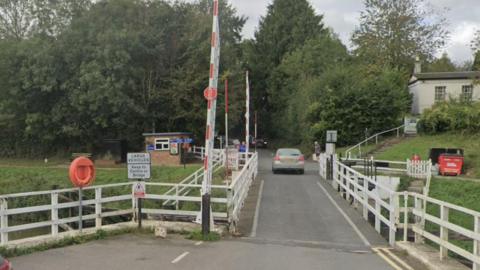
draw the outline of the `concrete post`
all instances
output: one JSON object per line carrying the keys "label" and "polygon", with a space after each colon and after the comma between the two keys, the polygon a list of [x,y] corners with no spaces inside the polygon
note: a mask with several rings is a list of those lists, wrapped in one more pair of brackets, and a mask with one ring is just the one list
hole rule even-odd
{"label": "concrete post", "polygon": [[[5,199],[1,199],[0,202],[0,229],[5,230],[9,229],[8,228],[8,215],[4,212],[8,210],[8,201]],[[8,236],[8,232],[2,231],[0,234],[0,242],[1,244],[5,244],[9,241]]]}
{"label": "concrete post", "polygon": [[96,215],[95,224],[97,229],[100,229],[102,226],[102,205],[101,201],[102,197],[102,188],[96,188],[95,191],[95,217]]}
{"label": "concrete post", "polygon": [[58,221],[58,193],[56,192],[52,192],[51,195],[51,219],[52,223],[51,228],[51,232],[52,236],[57,236],[58,234],[58,226],[59,228]]}
{"label": "concrete post", "polygon": [[[449,218],[449,211],[448,207],[442,205],[441,207],[440,205],[440,217],[442,221],[447,222],[448,222]],[[448,242],[448,237],[449,239],[448,233],[448,229],[443,226],[441,226],[440,229],[440,238],[443,240]],[[445,247],[441,245],[440,246],[440,259],[443,260],[447,258],[448,256],[448,249]]]}

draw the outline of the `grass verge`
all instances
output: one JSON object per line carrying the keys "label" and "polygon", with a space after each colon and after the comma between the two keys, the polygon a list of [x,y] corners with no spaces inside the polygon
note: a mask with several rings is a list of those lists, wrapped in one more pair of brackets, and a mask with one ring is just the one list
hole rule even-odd
{"label": "grass verge", "polygon": [[42,244],[32,247],[20,247],[10,248],[0,247],[0,254],[8,258],[30,254],[36,252],[46,251],[46,250],[65,247],[68,246],[83,244],[91,241],[104,239],[109,237],[131,233],[140,234],[149,234],[154,232],[148,229],[128,228],[121,229],[108,231],[103,230],[99,230],[94,234],[77,236],[71,237],[67,237],[51,242]]}
{"label": "grass verge", "polygon": [[218,233],[214,232],[210,232],[208,235],[204,236],[201,231],[192,231],[194,232],[190,232],[186,237],[186,239],[198,241],[218,241],[222,238],[221,237]]}

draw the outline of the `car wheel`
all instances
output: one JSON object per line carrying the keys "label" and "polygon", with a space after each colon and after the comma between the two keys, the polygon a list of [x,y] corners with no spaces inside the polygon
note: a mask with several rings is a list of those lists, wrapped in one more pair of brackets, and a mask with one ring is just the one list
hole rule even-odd
{"label": "car wheel", "polygon": [[277,171],[273,169],[272,170],[273,174],[277,174]]}
{"label": "car wheel", "polygon": [[304,174],[304,170],[303,169],[299,171],[299,174],[303,175]]}

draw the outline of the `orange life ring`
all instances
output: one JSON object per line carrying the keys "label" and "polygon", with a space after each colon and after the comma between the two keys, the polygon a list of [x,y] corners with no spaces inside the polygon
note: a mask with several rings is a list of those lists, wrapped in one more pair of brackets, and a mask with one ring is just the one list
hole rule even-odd
{"label": "orange life ring", "polygon": [[74,186],[79,187],[85,187],[90,185],[94,182],[95,176],[95,168],[93,162],[89,159],[85,157],[77,157],[71,164],[69,170],[69,177]]}

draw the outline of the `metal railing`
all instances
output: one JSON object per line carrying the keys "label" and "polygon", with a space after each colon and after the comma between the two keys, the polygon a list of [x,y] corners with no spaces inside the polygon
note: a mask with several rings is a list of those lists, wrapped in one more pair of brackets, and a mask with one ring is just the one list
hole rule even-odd
{"label": "metal railing", "polygon": [[[376,231],[380,233],[382,224],[388,228],[388,240],[390,245],[395,246],[397,231],[403,232],[403,241],[409,241],[408,236],[409,229],[413,232],[415,243],[423,243],[427,240],[432,242],[438,246],[440,259],[448,258],[450,252],[469,260],[472,264],[472,269],[480,270],[480,212],[432,198],[427,195],[410,192],[396,192],[347,166],[335,158],[333,164],[333,177],[332,186],[339,191],[346,200],[352,201],[353,206],[360,209],[365,220],[368,220],[369,212],[373,216]],[[326,168],[327,156],[321,155],[319,161],[319,172],[323,179],[327,179],[327,172]]]}
{"label": "metal railing", "polygon": [[379,136],[380,136],[396,131],[396,136],[400,138],[400,130],[405,127],[405,125],[401,125],[401,126],[385,131],[380,132],[371,136],[357,144],[351,147],[345,151],[345,157],[351,157],[352,151],[358,148],[358,152],[359,156],[357,157],[362,157],[362,145],[367,144],[371,141],[375,141],[375,144],[378,144],[379,140]]}

